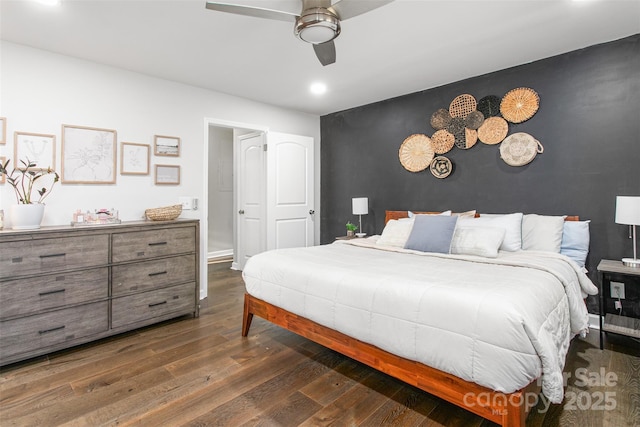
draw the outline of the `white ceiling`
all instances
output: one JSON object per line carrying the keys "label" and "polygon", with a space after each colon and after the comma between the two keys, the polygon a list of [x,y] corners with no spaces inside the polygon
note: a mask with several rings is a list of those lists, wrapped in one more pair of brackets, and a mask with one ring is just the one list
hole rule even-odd
{"label": "white ceiling", "polygon": [[[230,94],[316,115],[322,115],[426,89],[634,34],[640,33],[640,1],[636,0],[501,0],[400,0],[343,22],[342,33],[336,40],[337,63],[324,67],[318,62],[311,46],[295,38],[292,25],[284,22],[234,15],[205,9],[205,0],[63,0],[60,6],[52,8],[27,0],[0,0],[0,30],[2,39],[62,54],[85,59],[157,77]],[[226,0],[232,3],[249,4],[299,13],[300,0]],[[323,97],[313,96],[308,89],[313,81],[324,81],[329,87]]]}

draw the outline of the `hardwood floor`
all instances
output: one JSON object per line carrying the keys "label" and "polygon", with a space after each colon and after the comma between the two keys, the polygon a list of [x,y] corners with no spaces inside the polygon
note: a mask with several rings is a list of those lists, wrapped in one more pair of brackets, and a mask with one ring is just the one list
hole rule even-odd
{"label": "hardwood floor", "polygon": [[[147,426],[255,426],[321,426],[491,426],[495,425],[468,412],[255,317],[247,339],[240,337],[243,289],[242,277],[225,263],[209,266],[209,298],[203,302],[200,317],[175,320],[0,369],[0,422],[1,426],[100,426],[104,425]],[[547,408],[541,400],[527,419],[527,426],[640,426],[640,346],[632,340],[608,340],[604,351],[600,351],[596,330],[586,338],[573,340],[565,371],[569,374],[565,403]]]}

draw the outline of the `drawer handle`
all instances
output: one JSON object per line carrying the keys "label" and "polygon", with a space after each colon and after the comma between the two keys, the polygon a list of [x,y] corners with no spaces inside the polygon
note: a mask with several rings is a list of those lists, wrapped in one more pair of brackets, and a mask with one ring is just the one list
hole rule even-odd
{"label": "drawer handle", "polygon": [[153,307],[165,304],[168,302],[166,300],[158,303],[156,303],[148,304],[149,307]]}
{"label": "drawer handle", "polygon": [[65,325],[61,325],[63,326],[55,327],[50,329],[44,330],[40,330],[38,333],[41,335],[52,332],[64,329],[65,327]]}
{"label": "drawer handle", "polygon": [[165,242],[158,242],[150,243],[147,245],[152,246],[156,246],[167,245],[167,244],[166,240]]}
{"label": "drawer handle", "polygon": [[42,259],[47,258],[59,257],[62,257],[66,255],[66,253],[58,253],[56,254],[40,255],[41,260]]}
{"label": "drawer handle", "polygon": [[63,293],[67,290],[63,288],[63,289],[54,290],[50,291],[41,292],[40,291],[39,296],[43,296],[60,293]]}
{"label": "drawer handle", "polygon": [[148,276],[151,277],[160,275],[167,274],[167,271],[160,271],[162,272],[149,273]]}

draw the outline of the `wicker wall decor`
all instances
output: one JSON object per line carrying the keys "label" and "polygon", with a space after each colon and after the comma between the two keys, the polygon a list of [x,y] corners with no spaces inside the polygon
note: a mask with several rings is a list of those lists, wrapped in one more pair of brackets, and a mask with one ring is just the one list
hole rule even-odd
{"label": "wicker wall decor", "polygon": [[433,134],[431,139],[433,144],[435,154],[443,154],[449,151],[453,148],[455,141],[454,135],[446,130],[439,130]]}
{"label": "wicker wall decor", "polygon": [[446,128],[447,131],[453,134],[455,134],[463,132],[465,128],[465,119],[461,117],[456,117],[451,119],[451,120]]}
{"label": "wicker wall decor", "polygon": [[471,112],[465,117],[464,122],[465,127],[469,129],[477,130],[481,126],[485,119],[484,114],[477,110]]}
{"label": "wicker wall decor", "polygon": [[478,138],[478,134],[476,130],[466,128],[464,132],[460,134],[455,135],[455,145],[459,148],[465,150],[470,148],[474,146],[477,142]]}
{"label": "wicker wall decor", "polygon": [[497,96],[493,95],[489,95],[480,99],[477,106],[477,110],[483,114],[485,118],[492,117],[500,115],[500,108],[501,98]]}
{"label": "wicker wall decor", "polygon": [[449,110],[451,117],[459,117],[463,118],[467,116],[472,111],[476,110],[477,103],[476,98],[469,94],[463,94],[454,98],[450,105]]}
{"label": "wicker wall decor", "polygon": [[434,156],[434,149],[432,141],[427,135],[421,134],[413,134],[406,138],[401,145],[399,149],[399,159],[404,168],[411,172],[418,172],[428,168]]}
{"label": "wicker wall decor", "polygon": [[441,108],[432,114],[430,121],[431,126],[436,130],[445,129],[451,120],[451,117],[448,110]]}
{"label": "wicker wall decor", "polygon": [[503,98],[500,105],[500,110],[503,117],[510,122],[515,123],[521,123],[531,118],[537,111],[539,107],[539,95],[532,89],[523,87],[514,89],[508,92]]}
{"label": "wicker wall decor", "polygon": [[433,175],[437,178],[442,179],[447,177],[451,174],[453,167],[451,160],[446,157],[442,156],[436,156],[432,161],[430,165],[430,170]]}
{"label": "wicker wall decor", "polygon": [[508,131],[508,123],[502,117],[488,117],[478,130],[478,137],[483,144],[494,145],[502,142],[507,135]]}
{"label": "wicker wall decor", "polygon": [[503,142],[500,147],[500,156],[509,166],[523,166],[533,161],[537,154],[543,153],[544,150],[542,144],[529,134],[520,132],[508,136]]}

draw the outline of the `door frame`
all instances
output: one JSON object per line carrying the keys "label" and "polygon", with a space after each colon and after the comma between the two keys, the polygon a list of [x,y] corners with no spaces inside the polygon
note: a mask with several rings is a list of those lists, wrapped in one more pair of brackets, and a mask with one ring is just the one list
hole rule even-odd
{"label": "door frame", "polygon": [[[201,220],[200,253],[205,254],[200,261],[200,299],[207,297],[207,259],[206,255],[208,252],[208,229],[209,173],[209,129],[211,126],[216,127],[231,128],[235,130],[262,132],[269,132],[269,127],[264,125],[232,121],[221,119],[205,117],[203,125],[204,129],[203,133],[204,137],[203,170],[204,191],[203,199],[199,205],[203,211],[201,215]],[[237,265],[235,257],[237,252],[236,248],[237,218],[234,214],[233,230],[234,242],[234,262],[232,263]],[[234,209],[237,205],[236,180],[236,175],[234,172],[233,185],[233,201]],[[233,160],[235,173],[236,158],[235,139],[234,139],[234,150]]]}

